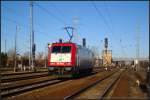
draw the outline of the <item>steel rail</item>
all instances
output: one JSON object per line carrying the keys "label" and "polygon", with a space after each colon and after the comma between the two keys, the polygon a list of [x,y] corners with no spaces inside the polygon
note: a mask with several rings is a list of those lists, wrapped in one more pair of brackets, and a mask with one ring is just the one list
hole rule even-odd
{"label": "steel rail", "polygon": [[67,99],[71,99],[79,94],[83,92],[91,87],[92,87],[102,81],[106,79],[116,73],[118,71],[114,72],[102,78],[103,79],[97,80],[97,81],[93,83],[88,85],[89,86],[84,87],[79,90],[76,91],[70,95],[65,97],[64,99],[67,100]]}
{"label": "steel rail", "polygon": [[[26,80],[20,80],[21,81],[9,82],[9,83],[3,83],[1,84],[1,91],[3,91],[3,90],[11,90],[11,89],[14,89],[22,86],[23,87],[23,86],[32,85],[33,83],[40,83],[40,82],[45,82],[49,80],[55,80],[56,78],[55,77],[49,77],[49,76],[48,77],[33,78],[33,79],[28,79],[27,81]],[[26,81],[26,82],[25,82]]]}
{"label": "steel rail", "polygon": [[99,97],[100,100],[103,100],[107,93],[111,91],[110,90],[115,84],[116,83],[117,83],[120,78],[122,74],[121,72],[111,83],[107,86],[103,92]]}
{"label": "steel rail", "polygon": [[14,76],[10,77],[12,76],[5,77],[7,76],[3,77],[2,75],[1,81],[2,83],[6,82],[10,82],[15,81],[27,79],[36,78],[47,76],[48,76],[48,73],[46,72],[42,73],[33,73],[35,74],[32,73],[24,75],[20,75]]}
{"label": "steel rail", "polygon": [[22,93],[25,92],[35,89],[38,89],[46,86],[55,84],[66,81],[66,80],[52,79],[53,80],[48,80],[41,82],[35,83],[28,85],[23,86],[19,86],[16,88],[11,89],[7,91],[8,90],[4,91],[1,91],[1,97],[4,98],[11,96],[17,95]]}
{"label": "steel rail", "polygon": [[21,72],[9,73],[1,73],[2,76],[8,76],[12,75],[10,76],[17,75],[30,74],[34,73],[38,73],[49,72],[45,70],[44,71],[40,71],[32,72],[34,71],[26,72]]}

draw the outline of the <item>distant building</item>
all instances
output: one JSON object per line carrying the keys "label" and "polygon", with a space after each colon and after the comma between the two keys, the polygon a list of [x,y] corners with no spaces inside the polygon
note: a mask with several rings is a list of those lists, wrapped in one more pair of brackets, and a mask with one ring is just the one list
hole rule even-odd
{"label": "distant building", "polygon": [[102,59],[95,59],[95,63],[94,61],[95,67],[101,67],[102,65]]}
{"label": "distant building", "polygon": [[110,50],[103,50],[102,55],[103,62],[103,66],[108,67],[106,66],[111,66],[112,62],[112,51]]}

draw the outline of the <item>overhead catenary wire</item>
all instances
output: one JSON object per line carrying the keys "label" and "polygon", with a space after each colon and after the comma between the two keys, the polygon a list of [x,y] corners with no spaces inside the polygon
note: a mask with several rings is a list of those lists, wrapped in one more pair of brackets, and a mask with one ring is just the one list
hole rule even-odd
{"label": "overhead catenary wire", "polygon": [[[98,10],[98,8],[94,2],[92,0],[92,5],[93,5],[95,9],[98,14],[103,20],[106,26],[111,33],[110,36],[111,34],[114,35],[114,33],[112,21],[109,23],[108,22],[103,15],[100,10],[99,8]],[[114,37],[116,36],[113,36],[114,40],[116,43],[117,44],[121,46],[119,47],[122,47],[120,43],[115,40],[119,40]],[[107,10],[108,12],[108,7]],[[111,28],[110,26],[111,24]],[[111,18],[110,19],[111,21]]]}
{"label": "overhead catenary wire", "polygon": [[[21,27],[27,29],[29,28],[24,24],[22,24],[18,22],[15,20],[5,17],[3,17],[3,19],[12,23],[15,25],[19,26],[19,29],[21,29]],[[25,41],[25,36],[24,39]],[[10,39],[9,38],[9,40],[10,40]]]}
{"label": "overhead catenary wire", "polygon": [[66,22],[62,19],[61,19],[55,15],[51,12],[49,11],[51,10],[48,10],[44,7],[40,5],[36,2],[33,3],[40,8],[42,10],[54,18],[62,24],[66,25]]}
{"label": "overhead catenary wire", "polygon": [[[21,26],[28,30],[28,26],[13,19],[7,17],[2,17],[4,20],[14,23],[16,25],[16,24],[18,25]],[[16,15],[16,18],[17,16],[25,17],[22,15],[17,13],[14,9],[11,8],[11,9],[5,6],[2,6],[4,8],[7,9],[9,12],[11,12],[13,15]],[[35,25],[34,25],[36,29],[41,29],[41,27],[44,27],[40,25],[39,23],[37,23],[37,21],[35,21]],[[40,32],[37,33],[46,33],[40,30]],[[46,34],[45,36],[47,36]],[[36,30],[35,31],[37,32]],[[41,34],[44,35],[44,34]],[[43,28],[42,29],[43,29]],[[39,31],[39,30],[38,30]]]}
{"label": "overhead catenary wire", "polygon": [[92,1],[92,4],[98,14],[103,20],[106,26],[111,33],[113,33],[109,24],[101,12],[97,7],[95,3]]}
{"label": "overhead catenary wire", "polygon": [[64,19],[65,17],[61,10],[59,9],[58,8],[55,4],[49,3],[55,10],[56,11],[60,14],[58,15],[61,15]]}
{"label": "overhead catenary wire", "polygon": [[120,39],[120,43],[122,50],[122,54],[126,57],[127,57],[126,53],[124,49],[124,47],[122,43],[122,39]]}
{"label": "overhead catenary wire", "polygon": [[24,24],[22,24],[18,22],[17,21],[7,17],[2,17],[2,19],[3,19],[10,22],[14,23],[16,26],[16,24],[25,28],[26,28],[28,27]]}
{"label": "overhead catenary wire", "polygon": [[[112,22],[111,15],[107,5],[106,1],[104,1],[105,7],[105,9],[107,13],[105,14],[107,14],[109,19],[109,23],[111,27],[112,32],[111,35],[113,35],[113,38],[116,43],[120,43],[115,41],[118,40],[120,40],[115,38],[116,36],[115,37],[114,27],[115,27]],[[123,48],[121,41],[120,44],[119,44],[122,49],[123,53],[124,51],[124,46]],[[125,55],[126,57],[126,54]]]}
{"label": "overhead catenary wire", "polygon": [[113,36],[115,34],[114,30],[114,26],[112,22],[111,15],[110,11],[109,10],[108,6],[106,2],[104,2],[105,6],[105,9],[107,13],[106,13],[108,16],[110,24],[111,27],[110,27],[113,33]]}
{"label": "overhead catenary wire", "polygon": [[[108,15],[108,17],[110,21],[109,20],[113,33],[113,37],[115,41],[118,40],[120,40],[115,38],[116,36],[115,37],[114,27],[116,26],[113,25],[111,17],[110,18],[111,15],[106,2],[104,2],[105,4],[106,11]],[[125,46],[123,46],[122,40],[120,43],[120,46],[122,50],[124,53],[125,57],[128,57],[127,52],[126,54]],[[126,47],[127,47],[127,46],[126,45]]]}
{"label": "overhead catenary wire", "polygon": [[2,8],[7,9],[7,11],[18,16],[20,16],[20,15],[23,17],[26,17],[24,16],[23,16],[20,14],[18,14],[12,7],[10,10],[10,8],[3,5],[1,5]]}
{"label": "overhead catenary wire", "polygon": [[[17,21],[13,19],[6,17],[1,18],[12,23],[15,25],[17,25],[15,24],[20,25],[18,26],[24,28],[28,30],[28,26],[22,23],[20,23]],[[41,35],[48,37],[47,36],[45,33],[47,33],[40,30],[36,31],[38,30],[35,30],[36,33],[43,33]],[[37,24],[36,23],[36,25],[37,25]]]}
{"label": "overhead catenary wire", "polygon": [[[11,22],[12,24],[17,25],[21,28],[21,27],[28,30],[28,28],[27,25],[23,24],[23,23],[19,23],[18,21],[15,20],[7,17],[2,17],[5,21]],[[40,35],[42,35],[43,37],[48,38],[47,35],[45,34],[46,32],[44,32],[40,30],[37,31],[35,30],[36,33],[42,33]],[[23,51],[24,49],[23,47],[25,47],[25,45],[23,47],[18,48],[19,51],[21,52],[21,51]],[[25,37],[24,37],[24,40],[26,40],[26,42],[25,43],[29,42],[29,38],[27,38],[25,39]],[[9,44],[9,42],[6,43]],[[29,49],[29,47],[28,48]],[[10,39],[9,40],[10,40]],[[26,39],[27,39],[27,40]],[[26,44],[27,45],[27,44]],[[8,48],[7,48],[8,49]],[[22,50],[21,50],[22,49]],[[26,51],[25,52],[26,52]]]}
{"label": "overhead catenary wire", "polygon": [[[21,27],[27,28],[25,25],[21,24],[14,20],[6,17],[3,17],[3,19],[10,22],[14,24],[17,28],[18,31],[18,29],[18,25],[20,30],[20,26]],[[8,39],[7,42],[7,44],[9,44],[8,41],[9,40],[11,39]],[[6,43],[5,45],[7,46]],[[16,33],[15,32],[15,34],[16,34]],[[12,42],[11,41],[11,43],[12,43]],[[6,48],[6,47],[5,46],[5,48]],[[17,47],[17,49],[18,49],[18,48]],[[6,53],[6,50],[5,51]],[[17,53],[17,50],[16,51]],[[17,26],[16,26],[16,25],[17,25]]]}
{"label": "overhead catenary wire", "polygon": [[[35,7],[36,6],[51,16],[55,19],[63,24],[67,25],[66,24],[65,21],[56,16],[51,12],[47,9],[35,2],[34,3]],[[9,21],[15,24],[16,26],[16,24],[25,28],[28,29],[28,26],[27,25],[18,23],[18,21],[13,20],[9,18],[5,18],[5,20]],[[14,9],[10,9],[9,7],[4,6],[2,7],[8,10],[8,11],[13,12],[13,15],[14,13],[17,17],[18,15],[23,17],[25,17],[17,13],[16,12]],[[36,29],[41,29],[41,26],[38,22],[37,24],[36,22],[35,27],[38,27]],[[40,33],[46,33],[40,30],[37,31],[41,31],[37,33]],[[46,36],[48,35],[45,34],[41,34]],[[58,9],[56,10],[59,11],[60,14],[60,11]],[[55,7],[54,5],[52,6],[56,8],[56,6]],[[37,32],[35,29],[36,34]],[[43,26],[42,25],[42,27],[43,27]]]}

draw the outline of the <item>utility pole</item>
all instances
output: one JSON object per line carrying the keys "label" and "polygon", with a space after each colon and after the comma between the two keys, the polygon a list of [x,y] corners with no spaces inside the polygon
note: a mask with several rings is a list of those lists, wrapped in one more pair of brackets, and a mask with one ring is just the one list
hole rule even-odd
{"label": "utility pole", "polygon": [[33,22],[33,1],[31,1],[30,4],[30,60],[32,60],[28,62],[30,62],[30,65],[33,71],[34,68],[34,64],[35,54],[35,48],[34,39],[34,35]]}
{"label": "utility pole", "polygon": [[[2,80],[2,75],[0,73],[0,86],[1,88],[1,82],[2,84],[1,78]],[[0,56],[1,54],[1,42],[0,44]],[[2,65],[0,60],[0,68],[2,67],[1,64]],[[0,33],[0,41],[1,39],[1,31]],[[2,98],[0,94],[0,99],[1,100],[1,99]],[[1,93],[1,89],[0,88],[0,93]],[[0,58],[1,60],[1,55]],[[1,71],[0,70],[0,72],[1,72]]]}
{"label": "utility pole", "polygon": [[140,49],[139,51],[140,45],[140,25],[137,26],[137,30],[136,41],[137,39],[136,44],[136,71],[140,70],[139,69],[139,53]]}
{"label": "utility pole", "polygon": [[6,53],[6,38],[5,40],[5,55]]}
{"label": "utility pole", "polygon": [[14,65],[14,72],[16,72],[16,70],[17,60],[16,62],[17,58],[16,52],[17,46],[17,38],[18,30],[18,26],[16,26],[16,30],[15,39],[15,47],[14,58],[14,62],[15,60]]}
{"label": "utility pole", "polygon": [[30,43],[29,48],[29,66],[31,69],[31,43],[32,39],[31,41],[32,37],[31,39],[32,33],[32,29],[31,31],[32,25],[31,21],[32,19],[32,13],[31,15],[32,11],[31,7],[32,9],[31,3],[30,1],[30,17],[29,15],[30,21],[30,31],[29,38],[30,36],[29,40],[30,38],[29,43],[30,41],[29,45]]}
{"label": "utility pole", "polygon": [[[104,48],[102,47],[103,40],[100,41],[100,46],[101,48]],[[101,52],[100,52],[100,58],[102,59],[102,55]],[[100,50],[100,51],[102,51]]]}
{"label": "utility pole", "polygon": [[73,42],[78,42],[79,41],[78,38],[77,29],[78,19],[79,18],[75,17],[73,19],[73,26],[74,30],[73,35],[75,38],[74,37],[75,41]]}
{"label": "utility pole", "polygon": [[[123,53],[122,58],[128,57],[127,56],[126,53],[124,49],[123,42],[122,44],[122,39],[120,39],[120,44],[122,51],[122,55]],[[124,54],[124,57],[123,56]]]}
{"label": "utility pole", "polygon": [[46,67],[47,63],[46,65],[47,57],[46,58],[47,54],[47,52],[46,54],[47,50],[47,46],[46,44],[45,51],[45,69]]}

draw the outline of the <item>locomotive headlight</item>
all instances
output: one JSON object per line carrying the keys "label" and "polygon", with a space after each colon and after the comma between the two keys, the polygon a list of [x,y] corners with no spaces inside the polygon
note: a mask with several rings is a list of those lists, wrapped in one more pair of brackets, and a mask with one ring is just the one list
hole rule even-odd
{"label": "locomotive headlight", "polygon": [[72,69],[70,67],[66,67],[65,69],[66,71],[70,71]]}

